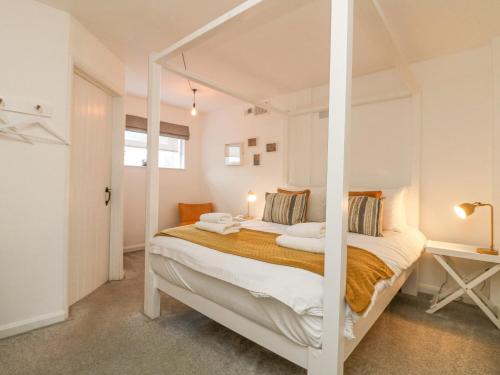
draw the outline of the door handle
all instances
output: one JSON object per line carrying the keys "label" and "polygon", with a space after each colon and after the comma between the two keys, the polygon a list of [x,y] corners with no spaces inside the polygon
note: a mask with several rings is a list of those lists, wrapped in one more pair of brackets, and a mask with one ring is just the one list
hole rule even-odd
{"label": "door handle", "polygon": [[108,206],[109,202],[110,204],[112,191],[109,187],[106,187],[105,190],[106,197],[105,200],[105,205]]}

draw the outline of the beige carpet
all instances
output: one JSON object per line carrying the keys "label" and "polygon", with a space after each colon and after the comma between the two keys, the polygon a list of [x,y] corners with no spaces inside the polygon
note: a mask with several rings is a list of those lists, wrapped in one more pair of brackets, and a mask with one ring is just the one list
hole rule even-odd
{"label": "beige carpet", "polygon": [[[305,374],[306,372],[168,297],[162,296],[162,316],[153,322],[142,315],[143,275],[143,253],[134,253],[125,256],[126,277],[125,281],[108,283],[86,298],[73,306],[70,319],[63,323],[0,341],[0,374],[166,374],[171,375],[208,374]],[[481,375],[500,374],[500,333],[477,308],[456,302],[433,316],[424,313],[429,299],[423,295],[417,299],[398,295],[345,364],[345,374],[382,375],[406,375],[423,374],[427,375],[468,374]]]}

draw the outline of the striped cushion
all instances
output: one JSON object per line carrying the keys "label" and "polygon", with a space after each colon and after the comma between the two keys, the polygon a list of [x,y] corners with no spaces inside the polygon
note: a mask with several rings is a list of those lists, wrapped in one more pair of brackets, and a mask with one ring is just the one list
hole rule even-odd
{"label": "striped cushion", "polygon": [[382,200],[377,198],[366,196],[349,196],[348,230],[351,232],[363,234],[371,236],[382,236]]}
{"label": "striped cushion", "polygon": [[377,198],[382,198],[383,191],[349,191],[349,196],[367,196]]}
{"label": "striped cushion", "polygon": [[306,217],[307,201],[308,195],[304,194],[267,193],[266,194],[266,199],[263,217],[262,221],[272,222],[289,225],[305,222]]}

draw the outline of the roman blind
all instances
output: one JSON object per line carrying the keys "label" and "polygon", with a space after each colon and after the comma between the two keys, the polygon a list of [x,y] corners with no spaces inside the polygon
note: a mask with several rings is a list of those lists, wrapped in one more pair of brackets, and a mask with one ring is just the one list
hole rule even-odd
{"label": "roman blind", "polygon": [[[160,122],[160,135],[169,137],[174,138],[189,140],[190,134],[189,127],[184,125],[180,125],[166,122]],[[126,114],[126,130],[147,133],[147,119],[142,117]]]}

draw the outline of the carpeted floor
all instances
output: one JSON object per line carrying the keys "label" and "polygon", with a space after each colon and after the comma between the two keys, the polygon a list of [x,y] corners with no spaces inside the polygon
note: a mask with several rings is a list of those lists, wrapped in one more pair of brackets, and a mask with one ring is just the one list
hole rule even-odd
{"label": "carpeted floor", "polygon": [[[126,280],[108,283],[72,307],[70,319],[65,322],[0,341],[0,374],[121,374],[213,375],[218,374],[306,374],[304,370],[297,367],[170,298],[162,295],[162,316],[154,322],[142,315],[143,287],[143,252],[125,255]],[[429,302],[425,296],[417,298],[398,295],[345,364],[345,374],[381,375],[402,374],[448,375],[485,375],[500,374],[500,333],[476,307],[455,303],[432,316],[424,313]]]}

